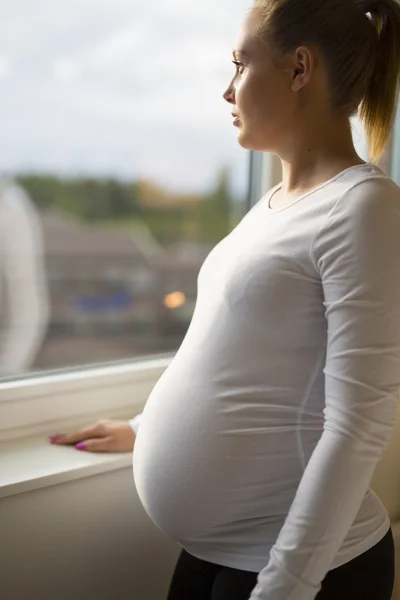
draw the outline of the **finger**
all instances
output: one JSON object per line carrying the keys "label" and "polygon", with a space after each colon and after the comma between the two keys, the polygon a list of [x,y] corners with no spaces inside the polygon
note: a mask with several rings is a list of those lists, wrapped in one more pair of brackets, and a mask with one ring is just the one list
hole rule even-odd
{"label": "finger", "polygon": [[51,443],[64,445],[75,444],[97,436],[98,434],[97,427],[96,425],[92,425],[81,429],[67,434],[59,434],[50,438]]}
{"label": "finger", "polygon": [[114,450],[113,437],[105,437],[102,438],[87,439],[75,445],[75,448],[80,451],[95,452],[113,452]]}

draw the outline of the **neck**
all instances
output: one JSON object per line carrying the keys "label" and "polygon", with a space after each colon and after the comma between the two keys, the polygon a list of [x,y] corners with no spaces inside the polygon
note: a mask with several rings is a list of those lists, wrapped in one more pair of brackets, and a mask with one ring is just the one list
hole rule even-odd
{"label": "neck", "polygon": [[347,168],[364,162],[356,153],[353,142],[350,123],[347,119],[337,120],[327,119],[328,125],[321,128],[320,124],[324,120],[317,119],[311,121],[312,125],[305,128],[297,127],[294,136],[282,151],[278,153],[281,159],[283,176],[282,185],[282,192],[289,195],[302,193],[330,179],[343,170]]}

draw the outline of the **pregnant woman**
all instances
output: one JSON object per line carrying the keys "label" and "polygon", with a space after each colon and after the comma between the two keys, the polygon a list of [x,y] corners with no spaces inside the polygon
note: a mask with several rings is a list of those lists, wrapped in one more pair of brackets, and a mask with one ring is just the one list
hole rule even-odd
{"label": "pregnant woman", "polygon": [[359,110],[369,136],[372,161],[381,155],[390,134],[398,96],[400,61],[400,5],[394,0],[259,0],[246,18],[234,49],[235,74],[224,96],[231,107],[241,147],[277,153],[283,162],[283,182],[260,200],[235,229],[213,249],[200,270],[196,308],[189,330],[170,367],[159,381],[146,404],[135,445],[134,462],[135,482],[143,504],[153,521],[183,547],[169,594],[169,600],[317,600],[390,600],[393,583],[393,545],[388,516],[369,486],[375,467],[390,437],[397,407],[400,378],[400,189],[373,164],[363,163],[354,149],[349,118]]}
{"label": "pregnant woman", "polygon": [[[400,7],[396,0],[257,0],[244,22],[233,51],[235,74],[223,97],[230,105],[242,148],[276,153],[282,160],[283,180],[254,206],[235,229],[212,250],[199,272],[197,304],[189,330],[173,361],[155,387],[145,407],[135,443],[134,468],[136,487],[146,510],[157,525],[183,547],[167,600],[391,600],[394,572],[393,541],[387,512],[369,487],[372,474],[390,438],[397,407],[400,382],[400,189],[375,165],[390,136],[398,98],[400,63]],[[359,111],[371,145],[371,164],[361,161],[352,142],[350,117]]]}

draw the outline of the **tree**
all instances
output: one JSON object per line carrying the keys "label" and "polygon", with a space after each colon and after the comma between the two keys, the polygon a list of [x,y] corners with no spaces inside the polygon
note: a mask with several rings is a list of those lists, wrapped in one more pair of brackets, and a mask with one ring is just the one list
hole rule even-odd
{"label": "tree", "polygon": [[216,243],[228,234],[231,228],[231,215],[232,205],[230,189],[230,170],[227,168],[222,168],[219,173],[215,188],[206,198],[204,203],[199,209],[199,222],[200,230],[199,234],[202,241]]}

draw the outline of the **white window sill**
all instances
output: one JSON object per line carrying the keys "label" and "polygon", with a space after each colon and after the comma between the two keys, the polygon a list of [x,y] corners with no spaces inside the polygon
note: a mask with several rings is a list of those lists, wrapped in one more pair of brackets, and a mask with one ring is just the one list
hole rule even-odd
{"label": "white window sill", "polygon": [[130,363],[96,367],[63,373],[58,373],[7,381],[0,383],[0,443],[13,440],[67,431],[102,418],[132,418],[141,412],[152,389],[174,357],[169,355],[141,360]]}
{"label": "white window sill", "polygon": [[6,497],[102,473],[131,466],[132,462],[132,453],[92,453],[76,451],[74,447],[56,446],[50,444],[45,437],[39,436],[0,443],[0,498]]}
{"label": "white window sill", "polygon": [[169,355],[135,362],[53,374],[2,382],[0,386],[0,498],[22,493],[49,486],[130,466],[132,462],[131,453],[121,454],[79,452],[75,448],[51,445],[48,440],[49,435],[79,428],[101,418],[130,419],[141,412],[153,387],[170,363],[173,357]]}

